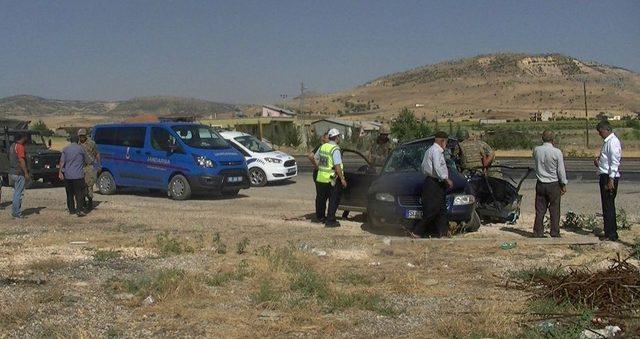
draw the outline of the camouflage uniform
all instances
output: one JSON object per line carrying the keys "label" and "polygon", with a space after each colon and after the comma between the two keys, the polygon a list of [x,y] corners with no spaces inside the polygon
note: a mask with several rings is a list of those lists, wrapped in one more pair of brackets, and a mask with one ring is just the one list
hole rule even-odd
{"label": "camouflage uniform", "polygon": [[82,147],[92,160],[91,164],[86,165],[84,168],[85,177],[85,181],[87,189],[87,197],[93,200],[93,188],[96,182],[97,178],[97,173],[94,167],[97,157],[98,153],[96,145],[94,141],[89,138],[87,138],[85,142],[80,144],[81,148]]}
{"label": "camouflage uniform", "polygon": [[374,143],[371,148],[369,154],[369,160],[372,162],[373,166],[379,167],[384,165],[384,163],[391,152],[392,148],[391,141],[388,141],[381,144],[377,142]]}
{"label": "camouflage uniform", "polygon": [[484,141],[476,140],[466,140],[460,143],[461,153],[462,151],[461,167],[463,171],[481,167],[483,166],[482,162],[482,158],[485,156],[491,155],[493,152],[492,148]]}

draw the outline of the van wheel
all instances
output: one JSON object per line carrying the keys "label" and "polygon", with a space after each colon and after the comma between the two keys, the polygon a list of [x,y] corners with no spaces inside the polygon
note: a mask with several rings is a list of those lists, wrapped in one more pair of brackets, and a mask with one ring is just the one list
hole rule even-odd
{"label": "van wheel", "polygon": [[175,200],[186,200],[190,198],[191,194],[191,190],[190,185],[187,179],[183,175],[177,174],[171,180],[168,187],[168,192],[170,197]]}
{"label": "van wheel", "polygon": [[115,181],[111,173],[107,171],[102,171],[97,181],[99,193],[103,195],[111,195],[115,193],[117,188]]}
{"label": "van wheel", "polygon": [[267,183],[267,178],[265,173],[262,169],[255,167],[249,170],[249,174],[251,185],[251,186],[258,187],[262,187],[266,185]]}

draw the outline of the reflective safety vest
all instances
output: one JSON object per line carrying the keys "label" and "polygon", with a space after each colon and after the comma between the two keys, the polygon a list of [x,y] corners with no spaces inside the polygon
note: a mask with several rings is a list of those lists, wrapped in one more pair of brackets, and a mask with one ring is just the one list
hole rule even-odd
{"label": "reflective safety vest", "polygon": [[318,172],[316,180],[319,183],[330,183],[335,176],[336,175],[334,167],[333,156],[333,152],[340,150],[339,146],[329,143],[324,143],[319,149],[319,155]]}

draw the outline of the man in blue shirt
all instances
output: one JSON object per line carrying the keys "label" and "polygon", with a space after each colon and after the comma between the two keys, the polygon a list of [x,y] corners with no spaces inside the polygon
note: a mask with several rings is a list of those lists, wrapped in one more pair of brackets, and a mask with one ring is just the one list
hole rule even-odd
{"label": "man in blue shirt", "polygon": [[70,144],[63,149],[60,162],[60,167],[59,178],[65,182],[65,186],[67,198],[67,206],[70,214],[76,214],[80,217],[86,215],[85,191],[86,191],[84,166],[93,163],[90,157],[78,143],[78,137],[74,135],[70,139]]}

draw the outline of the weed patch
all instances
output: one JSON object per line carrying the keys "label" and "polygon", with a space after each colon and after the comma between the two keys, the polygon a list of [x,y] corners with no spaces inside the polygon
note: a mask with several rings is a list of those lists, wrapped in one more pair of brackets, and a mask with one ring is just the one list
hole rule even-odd
{"label": "weed patch", "polygon": [[202,280],[199,276],[188,274],[182,270],[176,269],[165,269],[157,272],[153,275],[149,276],[145,275],[127,279],[113,279],[107,283],[109,288],[117,292],[126,292],[134,294],[141,298],[151,295],[160,300],[182,296],[194,296],[204,292]]}
{"label": "weed patch", "polygon": [[209,286],[222,286],[231,281],[243,281],[244,279],[253,275],[253,273],[249,266],[248,262],[243,259],[233,271],[224,272],[220,272],[205,278],[205,283]]}
{"label": "weed patch", "polygon": [[358,272],[346,271],[348,272],[343,272],[339,277],[339,282],[345,284],[357,286],[360,285],[370,286],[372,284],[372,280],[368,277],[364,275],[357,273]]}
{"label": "weed patch", "polygon": [[28,265],[28,268],[32,270],[45,273],[48,272],[52,272],[66,267],[69,265],[61,259],[57,258],[48,258],[50,259],[45,259],[33,262]]}
{"label": "weed patch", "polygon": [[156,235],[156,246],[162,256],[165,257],[173,255],[177,255],[185,253],[193,253],[194,251],[193,247],[186,245],[182,243],[177,239],[172,237],[166,231],[165,233]]}
{"label": "weed patch", "polygon": [[237,243],[236,248],[236,253],[241,255],[246,253],[246,250],[249,244],[249,239],[245,237],[241,241]]}
{"label": "weed patch", "polygon": [[279,302],[282,298],[280,291],[276,289],[271,281],[267,280],[262,280],[260,283],[260,287],[258,292],[252,295],[252,301],[257,304],[273,304]]}
{"label": "weed patch", "polygon": [[121,255],[122,254],[118,251],[110,250],[97,250],[94,254],[93,256],[94,260],[100,262],[104,262],[113,260],[120,259]]}

